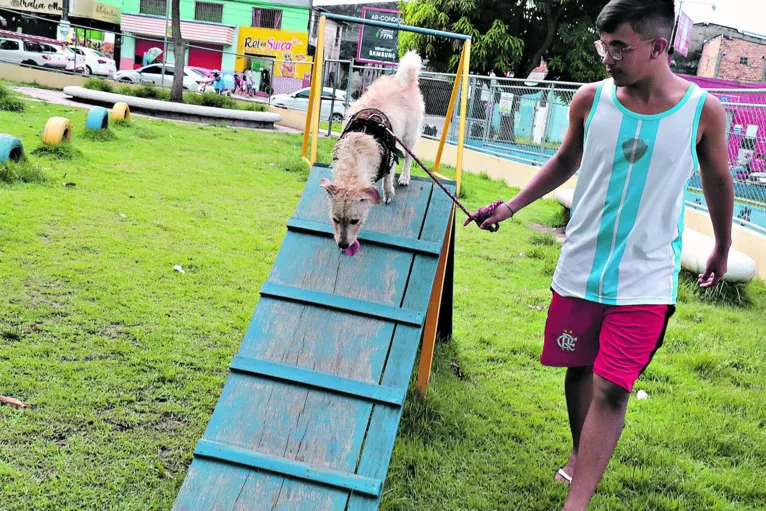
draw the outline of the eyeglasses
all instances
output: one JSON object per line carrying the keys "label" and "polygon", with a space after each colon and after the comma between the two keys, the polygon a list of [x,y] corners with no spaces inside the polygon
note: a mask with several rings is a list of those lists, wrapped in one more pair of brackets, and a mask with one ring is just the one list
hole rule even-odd
{"label": "eyeglasses", "polygon": [[[628,52],[636,48],[632,46],[618,47],[610,46],[600,40],[594,42],[597,52],[600,57],[604,58],[608,53],[611,58],[616,61],[621,61],[624,57],[624,53]],[[654,39],[649,39],[647,40],[642,40],[641,43],[652,41]]]}

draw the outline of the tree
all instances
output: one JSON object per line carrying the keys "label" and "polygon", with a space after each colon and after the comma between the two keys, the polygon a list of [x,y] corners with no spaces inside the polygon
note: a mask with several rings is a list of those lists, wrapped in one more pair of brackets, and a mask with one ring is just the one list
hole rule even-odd
{"label": "tree", "polygon": [[[604,67],[592,44],[598,37],[595,28],[595,19],[609,0],[414,0],[401,6],[406,24],[471,35],[472,41],[470,72],[476,74],[510,75],[525,79],[545,58],[549,71],[548,78],[565,81],[596,81],[606,76]],[[459,62],[461,41],[420,34],[400,33],[400,51],[415,49],[428,59],[429,67],[437,71],[455,72]],[[513,100],[510,113],[501,118],[501,130],[504,140],[516,143],[515,116],[520,109],[522,97],[515,86],[495,87],[495,96],[491,101],[498,103],[503,92],[513,93]],[[479,95],[474,91],[472,102],[474,115],[483,115],[484,109]],[[548,92],[544,91],[540,100],[548,102]],[[564,94],[558,99],[568,101],[572,95]]]}
{"label": "tree", "polygon": [[183,102],[183,84],[185,61],[186,46],[181,34],[180,15],[180,0],[171,0],[171,15],[172,19],[171,23],[172,31],[173,51],[175,59],[174,73],[169,100],[175,102]]}
{"label": "tree", "polygon": [[[510,74],[516,77],[527,77],[544,59],[554,63],[552,73],[555,78],[570,81],[591,81],[597,74],[603,77],[603,66],[592,45],[598,37],[595,31],[595,19],[608,0],[415,0],[401,5],[406,24],[472,35],[471,72],[481,74],[493,72],[499,76]],[[420,34],[400,34],[402,50],[416,49],[429,59],[429,66],[437,71],[454,72],[458,66],[460,41]]]}

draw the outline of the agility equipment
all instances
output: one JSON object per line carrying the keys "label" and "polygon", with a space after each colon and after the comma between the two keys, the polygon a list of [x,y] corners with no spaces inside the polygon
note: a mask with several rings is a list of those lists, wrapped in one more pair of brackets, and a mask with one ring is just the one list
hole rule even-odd
{"label": "agility equipment", "polygon": [[107,109],[99,106],[94,106],[89,111],[86,120],[85,129],[89,131],[100,131],[108,128],[109,118],[109,113]]}
{"label": "agility equipment", "polygon": [[[261,297],[238,353],[231,362],[229,376],[203,437],[196,445],[192,462],[174,506],[174,511],[239,510],[373,510],[378,508],[410,378],[427,317],[430,299],[453,221],[451,200],[427,178],[413,177],[409,186],[400,190],[391,204],[374,206],[360,234],[361,249],[351,258],[337,248],[327,214],[327,198],[319,180],[332,177],[329,166],[316,165],[312,170],[269,277],[260,290]],[[457,183],[447,181],[444,186],[454,192]]]}
{"label": "agility equipment", "polygon": [[23,156],[24,150],[22,143],[19,139],[8,134],[0,134],[0,163],[4,163],[10,160],[15,162],[19,162]]}
{"label": "agility equipment", "polygon": [[52,117],[47,121],[43,131],[42,138],[43,144],[52,146],[57,145],[63,142],[71,142],[71,138],[72,130],[70,121],[66,118],[62,117]]}
{"label": "agility equipment", "polygon": [[112,120],[116,122],[130,122],[130,109],[127,103],[122,102],[118,102],[113,106],[112,113]]}

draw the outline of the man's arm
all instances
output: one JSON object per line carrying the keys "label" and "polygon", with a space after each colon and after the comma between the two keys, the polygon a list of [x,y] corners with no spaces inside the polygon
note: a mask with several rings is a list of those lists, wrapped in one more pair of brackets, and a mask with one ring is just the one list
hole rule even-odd
{"label": "man's arm", "polygon": [[726,138],[726,113],[718,98],[708,94],[703,110],[700,122],[701,138],[697,146],[703,190],[713,227],[715,239],[715,248],[708,260],[705,272],[699,276],[700,287],[711,287],[717,284],[727,270],[728,253],[732,242],[731,237],[734,197],[733,181],[728,162],[728,150]]}
{"label": "man's arm", "polygon": [[524,189],[509,202],[510,209],[506,207],[500,207],[496,209],[494,215],[483,222],[480,228],[488,229],[492,226],[511,217],[511,209],[514,213],[559,187],[575,174],[580,165],[583,153],[585,129],[585,123],[594,102],[598,84],[588,84],[579,89],[575,94],[569,109],[569,126],[563,142],[558,151],[541,169]]}

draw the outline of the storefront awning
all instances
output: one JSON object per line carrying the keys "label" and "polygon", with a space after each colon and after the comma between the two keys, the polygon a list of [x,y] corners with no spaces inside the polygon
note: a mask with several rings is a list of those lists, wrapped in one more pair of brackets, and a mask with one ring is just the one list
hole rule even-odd
{"label": "storefront awning", "polygon": [[[184,40],[228,46],[233,45],[234,39],[235,27],[211,23],[192,21],[181,21],[181,32]],[[166,26],[168,33],[171,37],[171,22],[162,17],[132,14],[122,14],[121,32],[137,35],[152,36],[164,39]]]}

